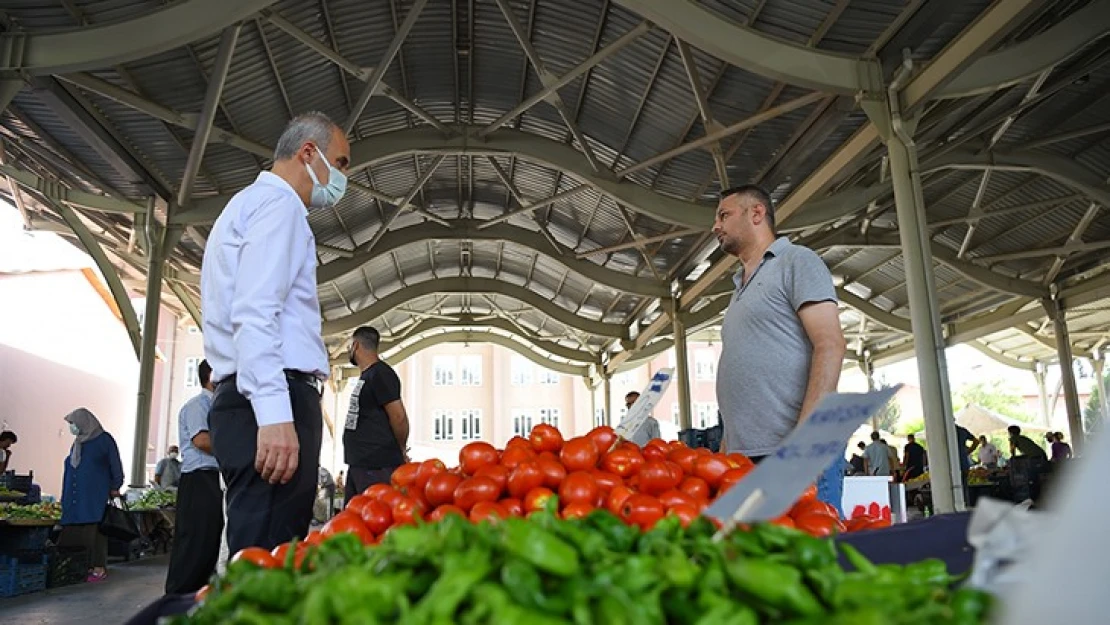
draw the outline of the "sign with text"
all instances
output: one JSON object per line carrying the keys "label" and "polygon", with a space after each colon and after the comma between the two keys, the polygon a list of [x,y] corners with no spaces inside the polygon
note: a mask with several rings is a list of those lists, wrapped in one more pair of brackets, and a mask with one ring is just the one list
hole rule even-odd
{"label": "sign with text", "polygon": [[722,521],[751,522],[771,520],[787,512],[808,486],[835,461],[843,458],[847,442],[856,429],[884,407],[901,387],[898,385],[884,390],[860,394],[832,394],[825,397],[807,420],[795,429],[774,453],[767,456],[742,481],[720,496],[704,513]]}
{"label": "sign with text", "polygon": [[622,438],[627,439],[638,430],[652,412],[673,379],[674,368],[666,368],[655,373],[645,390],[631,407],[621,422],[615,429],[616,433]]}

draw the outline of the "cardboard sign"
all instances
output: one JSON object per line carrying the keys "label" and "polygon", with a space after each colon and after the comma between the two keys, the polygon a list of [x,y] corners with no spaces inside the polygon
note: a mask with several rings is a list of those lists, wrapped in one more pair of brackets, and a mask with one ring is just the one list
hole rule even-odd
{"label": "cardboard sign", "polygon": [[622,438],[626,439],[636,432],[652,412],[673,379],[674,368],[666,368],[655,373],[647,387],[637,400],[628,411],[625,417],[615,429],[616,433]]}
{"label": "cardboard sign", "polygon": [[764,459],[741,481],[721,495],[704,513],[725,522],[754,522],[774,519],[787,512],[808,486],[835,461],[843,458],[847,442],[856,429],[884,407],[899,389],[899,385],[894,387],[863,394],[830,394],[823,399],[809,418],[793,431],[776,451]]}

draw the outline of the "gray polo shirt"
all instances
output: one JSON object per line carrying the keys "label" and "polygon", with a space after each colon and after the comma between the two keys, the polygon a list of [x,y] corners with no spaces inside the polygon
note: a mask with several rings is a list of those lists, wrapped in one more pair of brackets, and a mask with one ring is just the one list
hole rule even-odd
{"label": "gray polo shirt", "polygon": [[808,248],[794,245],[785,237],[780,237],[768,248],[759,266],[745,285],[743,281],[743,266],[734,278],[736,288],[721,327],[722,353],[717,376],[717,394],[727,450],[757,457],[771,453],[796,426],[808,383],[812,346],[797,314],[803,304],[837,300],[830,272],[818,255]]}

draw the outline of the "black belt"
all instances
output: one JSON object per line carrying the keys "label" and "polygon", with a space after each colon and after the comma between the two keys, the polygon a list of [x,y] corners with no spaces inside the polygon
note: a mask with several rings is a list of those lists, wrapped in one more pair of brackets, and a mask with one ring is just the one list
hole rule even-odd
{"label": "black belt", "polygon": [[[318,395],[322,395],[324,385],[322,381],[314,374],[291,369],[284,369],[283,371],[287,380],[293,382],[301,382],[307,384],[316,391]],[[233,373],[217,382],[217,386],[233,381],[237,378],[237,374]]]}

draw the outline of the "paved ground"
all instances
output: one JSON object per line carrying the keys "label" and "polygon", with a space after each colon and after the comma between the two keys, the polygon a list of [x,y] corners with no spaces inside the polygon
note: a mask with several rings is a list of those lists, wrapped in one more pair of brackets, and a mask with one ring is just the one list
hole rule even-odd
{"label": "paved ground", "polygon": [[103,582],[70,586],[22,596],[0,600],[0,622],[20,625],[89,624],[107,625],[124,623],[142,609],[162,596],[168,562],[168,554],[127,563],[109,563],[109,578]]}

